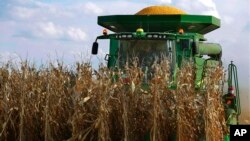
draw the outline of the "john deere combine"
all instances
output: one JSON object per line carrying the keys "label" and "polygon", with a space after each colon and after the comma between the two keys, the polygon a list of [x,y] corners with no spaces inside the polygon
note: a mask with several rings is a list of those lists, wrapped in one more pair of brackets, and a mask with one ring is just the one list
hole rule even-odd
{"label": "john deere combine", "polygon": [[[143,9],[134,15],[122,15],[100,16],[98,18],[98,24],[104,27],[103,35],[97,37],[92,49],[92,54],[98,54],[98,45],[97,40],[102,39],[110,39],[109,55],[108,53],[105,58],[108,62],[108,68],[123,68],[128,59],[128,58],[137,57],[141,60],[141,66],[146,70],[153,62],[152,58],[163,55],[167,56],[170,62],[172,78],[174,82],[176,75],[176,71],[181,68],[183,60],[192,60],[196,66],[196,72],[195,85],[198,90],[202,87],[203,74],[206,67],[214,67],[222,64],[221,59],[222,53],[222,49],[220,45],[216,43],[207,43],[204,35],[220,27],[220,20],[212,16],[194,15],[189,15],[178,9],[165,6],[154,6]],[[229,91],[228,94],[224,95],[225,103],[226,118],[228,124],[237,124],[240,113],[239,93],[236,67],[232,62],[228,69],[228,87]],[[115,33],[108,34],[107,29]],[[236,90],[236,94],[232,93],[234,88]],[[230,139],[226,135],[225,140]]]}

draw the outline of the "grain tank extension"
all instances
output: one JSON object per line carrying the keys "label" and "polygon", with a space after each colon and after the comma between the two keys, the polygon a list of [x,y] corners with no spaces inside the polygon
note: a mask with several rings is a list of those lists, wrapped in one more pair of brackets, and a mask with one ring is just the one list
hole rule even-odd
{"label": "grain tank extension", "polygon": [[[221,60],[222,50],[220,44],[214,43],[207,43],[204,35],[220,27],[220,20],[217,18],[212,16],[196,15],[190,15],[181,10],[166,6],[154,6],[143,9],[134,15],[121,15],[99,16],[98,19],[98,24],[105,28],[102,35],[97,37],[92,49],[92,54],[98,54],[98,45],[97,41],[100,39],[110,39],[109,55],[108,53],[105,58],[108,62],[108,66],[110,69],[117,67],[122,69],[128,59],[135,56],[144,61],[141,65],[143,67],[150,67],[148,66],[154,62],[149,58],[164,54],[170,58],[170,62],[172,78],[174,82],[176,71],[181,68],[183,60],[193,60],[196,66],[196,70],[195,87],[199,90],[202,86],[203,75],[205,67],[214,67],[222,64]],[[227,124],[237,124],[240,113],[239,91],[238,87],[237,72],[236,66],[232,63],[229,65],[228,84],[229,94],[225,95],[225,105],[230,99],[233,104],[225,109],[227,118]],[[232,94],[231,89],[236,89],[236,94]],[[112,34],[107,34],[107,29],[113,32]],[[228,136],[225,136],[225,140],[229,140]],[[173,90],[175,87],[173,84]],[[145,50],[149,52],[148,54]]]}

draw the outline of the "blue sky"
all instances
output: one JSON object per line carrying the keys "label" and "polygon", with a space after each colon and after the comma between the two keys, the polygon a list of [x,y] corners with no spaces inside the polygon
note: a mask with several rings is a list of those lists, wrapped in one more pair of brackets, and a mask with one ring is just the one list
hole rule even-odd
{"label": "blue sky", "polygon": [[0,0],[0,63],[9,60],[13,60],[17,61],[21,58],[27,58],[38,63],[59,58],[69,64],[80,59],[89,60],[95,65],[102,61],[105,54],[108,52],[107,41],[103,41],[99,43],[100,51],[98,56],[91,56],[90,52],[92,44],[96,36],[100,35],[103,28],[97,25],[97,15],[127,14],[133,14],[145,7],[153,5],[169,5],[177,7],[185,11],[190,14],[196,14],[213,15],[221,19],[221,28],[213,32],[206,35],[209,42],[216,42],[221,44],[223,48],[223,60],[226,66],[232,60],[237,64],[239,69],[240,85],[245,89],[249,87],[249,81],[250,77],[249,68],[250,61],[249,54],[250,27],[249,0],[183,0],[136,0],[75,0]]}

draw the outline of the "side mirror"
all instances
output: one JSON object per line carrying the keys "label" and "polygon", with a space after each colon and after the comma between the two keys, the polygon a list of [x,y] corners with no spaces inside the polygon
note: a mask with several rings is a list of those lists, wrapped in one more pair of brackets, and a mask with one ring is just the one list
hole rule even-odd
{"label": "side mirror", "polygon": [[95,55],[98,53],[98,42],[94,42],[92,48],[92,54]]}

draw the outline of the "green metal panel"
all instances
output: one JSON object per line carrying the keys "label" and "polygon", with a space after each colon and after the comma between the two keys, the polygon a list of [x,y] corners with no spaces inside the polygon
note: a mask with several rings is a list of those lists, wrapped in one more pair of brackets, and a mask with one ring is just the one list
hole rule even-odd
{"label": "green metal panel", "polygon": [[197,51],[199,55],[217,55],[221,54],[222,50],[221,46],[219,44],[213,43],[199,43],[198,46]]}
{"label": "green metal panel", "polygon": [[118,48],[119,41],[115,39],[110,39],[110,48],[109,52],[108,67],[110,68],[115,67],[117,58],[118,53],[117,55],[118,51],[117,52]]}
{"label": "green metal panel", "polygon": [[204,68],[205,59],[199,57],[195,57],[196,72],[195,86],[196,88],[200,88],[202,83],[203,69],[204,71],[203,67]]}
{"label": "green metal panel", "polygon": [[112,31],[117,32],[135,32],[137,28],[141,27],[145,30],[143,31],[152,32],[177,32],[179,28],[183,28],[185,32],[187,32],[205,34],[214,30],[220,27],[220,20],[212,16],[190,15],[112,15],[110,16],[99,16],[98,19],[98,24]]}
{"label": "green metal panel", "polygon": [[183,52],[182,52],[180,43],[176,43],[176,60],[178,67],[181,67],[181,65],[183,57]]}
{"label": "green metal panel", "polygon": [[230,141],[230,135],[226,134],[224,137],[224,141]]}
{"label": "green metal panel", "polygon": [[206,73],[205,70],[207,68],[214,68],[220,65],[220,60],[206,59],[199,57],[195,57],[196,72],[196,76],[195,83],[196,88],[201,88],[203,81],[204,73]]}

